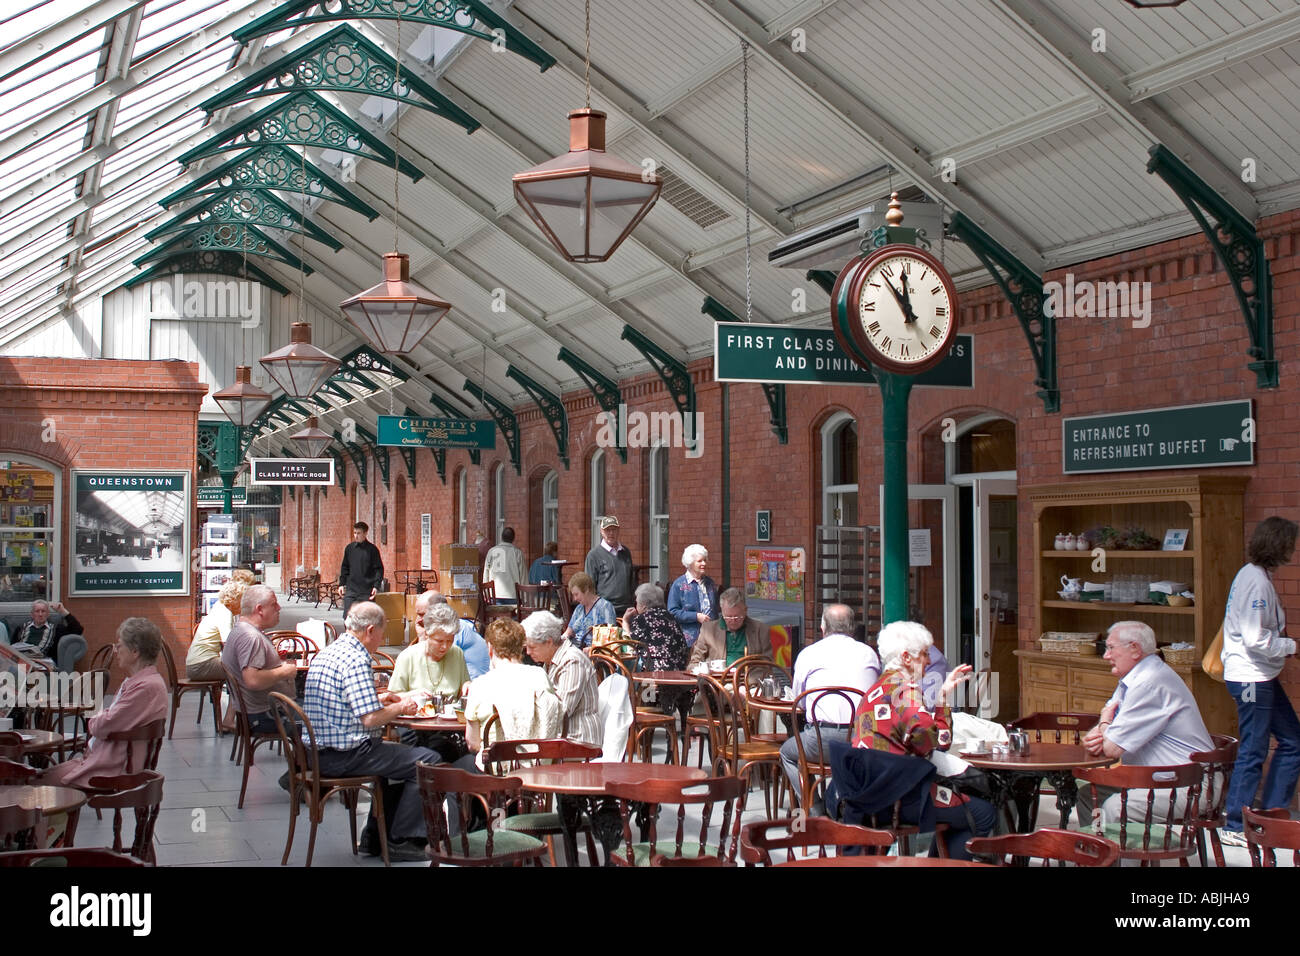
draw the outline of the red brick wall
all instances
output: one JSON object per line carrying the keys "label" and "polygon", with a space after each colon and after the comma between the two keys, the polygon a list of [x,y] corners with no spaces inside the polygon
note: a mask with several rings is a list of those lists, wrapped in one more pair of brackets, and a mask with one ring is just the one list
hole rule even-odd
{"label": "red brick wall", "polygon": [[[1257,465],[1223,470],[1252,476],[1246,497],[1247,535],[1257,521],[1276,511],[1296,518],[1300,487],[1300,417],[1296,373],[1285,361],[1297,345],[1300,304],[1300,210],[1262,221],[1273,276],[1276,355],[1283,360],[1280,389],[1260,390],[1247,366],[1248,335],[1232,287],[1200,233],[1052,272],[1044,279],[1063,281],[1067,270],[1077,279],[1152,282],[1151,327],[1133,330],[1129,319],[1062,318],[1058,322],[1058,371],[1063,413],[1046,415],[1033,383],[1035,371],[1023,333],[1000,291],[992,285],[961,295],[961,330],[975,335],[975,387],[970,390],[916,389],[910,403],[912,480],[943,481],[943,446],[938,437],[943,419],[990,411],[1017,423],[1017,475],[1020,486],[1065,480],[1061,472],[1061,417],[1253,397],[1258,426]],[[743,548],[752,540],[755,509],[772,509],[774,543],[811,547],[820,515],[820,426],[834,411],[847,410],[859,421],[859,523],[878,524],[880,398],[876,388],[793,386],[787,389],[789,444],[779,445],[768,427],[768,409],[759,385],[730,385],[729,390],[731,449],[731,580],[743,578]],[[569,420],[571,468],[561,466],[550,429],[534,405],[517,408],[522,444],[522,476],[507,468],[507,520],[525,546],[535,520],[529,501],[529,476],[554,467],[559,474],[561,556],[580,561],[590,544],[587,464],[596,446],[596,403],[586,391],[564,395]],[[711,359],[691,363],[699,410],[704,414],[704,457],[694,460],[673,449],[670,464],[670,575],[684,546],[697,540],[710,548],[712,574],[721,579],[721,386],[711,381]],[[503,444],[475,469],[464,452],[448,452],[446,486],[437,479],[431,454],[420,452],[417,485],[408,489],[406,514],[409,563],[418,563],[419,514],[432,513],[434,546],[453,539],[453,475],[460,466],[470,469],[469,538],[477,527],[490,528],[487,476],[494,462],[509,458]],[[639,562],[647,557],[648,450],[631,448],[627,465],[607,452],[607,509],[623,521],[623,539]],[[332,576],[347,538],[344,497],[335,489],[324,503],[323,567]],[[620,382],[629,411],[663,411],[674,406],[654,373]],[[1019,535],[1020,636],[1026,646],[1038,635],[1032,612],[1032,549],[1027,534]],[[1276,577],[1283,600],[1300,595],[1300,569],[1283,568]],[[370,491],[361,493],[362,512],[369,516],[377,479],[372,477]],[[1032,511],[1022,502],[1019,517],[1021,530],[1032,526]],[[1295,664],[1283,673],[1288,686],[1298,684]],[[392,511],[392,492],[377,491]],[[393,536],[381,551],[391,561]],[[349,486],[356,473],[348,462]]]}
{"label": "red brick wall", "polygon": [[[73,543],[70,472],[71,468],[144,469],[177,469],[189,471],[192,490],[195,479],[198,411],[207,387],[199,382],[197,364],[171,361],[86,360],[0,357],[0,458],[9,453],[32,456],[52,464],[62,473],[62,538],[60,542],[60,596],[84,626],[89,647],[86,662],[101,645],[114,643],[116,626],[127,616],[146,616],[158,624],[174,653],[182,655],[194,627],[194,597],[158,597],[68,598]],[[191,490],[191,528],[198,527]],[[44,441],[49,423],[53,425],[52,441]]]}

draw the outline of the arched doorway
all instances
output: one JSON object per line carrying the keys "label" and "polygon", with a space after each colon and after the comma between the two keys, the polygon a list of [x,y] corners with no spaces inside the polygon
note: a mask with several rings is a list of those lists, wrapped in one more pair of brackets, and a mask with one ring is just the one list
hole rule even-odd
{"label": "arched doorway", "polygon": [[606,489],[605,474],[606,457],[604,449],[597,449],[591,456],[589,462],[588,498],[589,506],[589,524],[591,531],[590,549],[598,547],[601,540],[599,520],[605,514],[606,500]]}
{"label": "arched doorway", "polygon": [[870,618],[867,557],[868,530],[858,524],[858,438],[857,421],[848,412],[838,411],[831,414],[819,428],[821,503],[813,566],[817,575],[818,617],[826,604],[843,603],[853,608],[860,621],[867,622]]}

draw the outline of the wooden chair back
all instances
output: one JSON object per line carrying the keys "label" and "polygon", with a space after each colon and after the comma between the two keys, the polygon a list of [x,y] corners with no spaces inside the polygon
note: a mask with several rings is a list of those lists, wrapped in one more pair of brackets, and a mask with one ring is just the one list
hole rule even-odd
{"label": "wooden chair back", "polygon": [[821,777],[823,787],[825,780],[830,775],[828,742],[823,739],[821,726],[815,719],[818,704],[842,703],[851,723],[854,714],[864,694],[862,690],[845,686],[809,688],[798,695],[790,705],[792,726],[798,727],[798,720],[801,713],[806,719],[806,726],[813,729],[818,748],[817,752],[823,756],[822,761],[809,760],[801,733],[795,734],[802,788],[800,806],[806,809],[810,807],[815,786],[814,777]]}
{"label": "wooden chair back", "polygon": [[312,804],[319,799],[321,778],[318,751],[312,726],[304,711],[291,699],[279,692],[271,692],[270,697],[272,705],[271,711],[276,723],[277,731],[289,768],[291,777],[300,777],[308,789]]}
{"label": "wooden chair back", "polygon": [[630,668],[620,656],[606,646],[591,646],[585,650],[596,671],[598,684],[610,675],[618,675],[623,677],[627,683],[629,702],[633,716],[633,725],[629,728],[627,750],[621,759],[625,762],[634,759],[638,742],[636,723],[636,716],[638,707],[637,686],[633,681]]}
{"label": "wooden chair back", "polygon": [[156,661],[155,665],[163,677],[170,692],[175,690],[179,682],[179,677],[176,667],[175,660],[167,641],[164,639],[159,642],[160,646],[160,654]]}
{"label": "wooden chair back", "polygon": [[516,588],[517,604],[517,616],[520,621],[535,611],[544,610],[549,610],[550,598],[549,590],[538,585],[517,584]]}
{"label": "wooden chair back", "polygon": [[806,816],[748,823],[741,828],[740,858],[749,866],[772,866],[771,852],[784,850],[787,861],[795,858],[794,849],[817,847],[817,857],[827,857],[827,846],[841,850],[845,848],[858,847],[870,851],[886,849],[894,843],[894,836],[890,832],[836,822],[825,817]]}
{"label": "wooden chair back", "polygon": [[[722,865],[735,866],[741,822],[740,804],[747,786],[738,776],[722,776],[693,781],[650,780],[607,785],[606,793],[620,802],[624,842],[622,854],[612,854],[611,858],[620,865],[649,865],[653,856],[658,855],[674,858],[715,855]],[[676,805],[675,825],[671,839],[660,841],[658,823],[663,804]],[[636,804],[650,804],[645,840],[639,846],[633,836],[632,823],[637,811]],[[699,808],[699,832],[688,832],[687,807]],[[709,836],[715,807],[721,807],[721,818],[718,822],[715,845],[710,845]],[[682,852],[692,843],[698,847],[698,853]]]}
{"label": "wooden chair back", "polygon": [[106,671],[110,669],[114,659],[114,643],[109,643],[100,646],[91,658],[88,669],[93,671],[104,670]]}
{"label": "wooden chair back", "polygon": [[1300,868],[1300,821],[1291,820],[1287,808],[1256,810],[1245,807],[1243,811],[1244,832],[1253,867],[1276,868],[1275,850],[1292,850],[1292,865]]}
{"label": "wooden chair back", "polygon": [[28,785],[39,771],[20,761],[0,757],[0,786]]}
{"label": "wooden chair back", "polygon": [[[91,795],[87,803],[96,810],[113,809],[113,852],[125,852],[146,862],[156,865],[156,856],[153,843],[154,831],[163,795],[164,776],[152,770],[119,775],[92,777],[88,782],[88,787],[98,792]],[[135,830],[129,849],[124,849],[121,838],[122,810],[128,808],[135,811]]]}
{"label": "wooden chair back", "polygon": [[128,745],[125,772],[129,773],[139,770],[156,770],[168,720],[161,718],[132,729],[110,733],[106,739],[110,741],[125,741]]}
{"label": "wooden chair back", "polygon": [[105,848],[57,848],[53,849],[13,851],[0,853],[0,868],[54,867],[59,868],[132,868],[149,866],[143,860]]}
{"label": "wooden chair back", "polygon": [[697,697],[704,705],[709,737],[710,751],[713,756],[712,772],[717,775],[735,771],[739,761],[738,745],[741,737],[742,719],[738,712],[733,693],[718,680],[708,675],[698,675],[697,680]]}
{"label": "wooden chair back", "polygon": [[28,810],[15,805],[0,806],[0,851],[7,852],[19,850],[44,849],[47,830],[44,815],[39,809]]}
{"label": "wooden chair back", "polygon": [[1202,766],[1204,772],[1201,800],[1201,812],[1196,822],[1197,828],[1196,836],[1198,853],[1202,867],[1208,864],[1206,852],[1206,833],[1209,835],[1216,863],[1220,867],[1226,866],[1218,831],[1226,822],[1225,808],[1228,782],[1235,764],[1238,750],[1238,739],[1230,736],[1214,734],[1211,738],[1214,746],[1210,751],[1190,753],[1189,760]]}
{"label": "wooden chair back", "polygon": [[276,630],[266,632],[265,636],[270,640],[278,655],[284,660],[299,660],[310,663],[320,651],[314,640],[293,630]]}
{"label": "wooden chair back", "polygon": [[25,752],[22,737],[18,732],[6,731],[0,733],[0,759],[19,761],[23,759]]}
{"label": "wooden chair back", "polygon": [[1098,714],[1059,712],[1036,712],[1010,722],[1008,726],[1016,730],[1035,732],[1035,742],[1043,742],[1045,731],[1049,736],[1048,742],[1080,744],[1084,735],[1098,724],[1100,719]]}
{"label": "wooden chair back", "polygon": [[[1198,763],[1164,767],[1130,766],[1078,769],[1075,776],[1091,784],[1094,806],[1101,807],[1097,787],[1118,788],[1121,808],[1117,840],[1122,858],[1139,860],[1145,866],[1167,859],[1178,859],[1181,866],[1188,866],[1187,859],[1196,850],[1195,837],[1203,769]],[[1165,804],[1163,812],[1156,812],[1158,799]]]}
{"label": "wooden chair back", "polygon": [[588,762],[601,756],[601,748],[562,739],[536,739],[532,740],[500,740],[488,746],[484,759],[485,765],[491,765],[498,776],[516,769],[525,763],[544,762]]}
{"label": "wooden chair back", "polygon": [[997,866],[1029,866],[1032,858],[1042,860],[1040,865],[1047,866],[1051,861],[1083,867],[1108,867],[1116,864],[1120,856],[1120,846],[1112,841],[1093,834],[1046,828],[1029,833],[973,838],[966,843],[971,854],[994,857]]}
{"label": "wooden chair back", "polygon": [[[522,781],[517,777],[500,777],[472,773],[441,765],[435,766],[420,762],[416,764],[418,784],[422,798],[431,865],[481,866],[510,865],[532,860],[538,865],[547,848],[542,841],[511,833],[508,839],[513,842],[529,841],[524,850],[506,850],[496,844],[510,832],[493,825],[501,818],[509,804],[519,798],[523,791]],[[449,795],[457,798],[450,804],[458,810],[458,833],[452,836],[445,810]],[[486,830],[470,831],[477,806],[488,823]]]}

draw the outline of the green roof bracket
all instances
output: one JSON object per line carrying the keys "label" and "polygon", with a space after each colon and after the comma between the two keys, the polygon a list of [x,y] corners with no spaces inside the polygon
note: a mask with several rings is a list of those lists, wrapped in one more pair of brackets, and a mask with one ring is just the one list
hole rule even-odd
{"label": "green roof bracket", "polygon": [[[604,413],[617,417],[623,400],[618,385],[568,350],[562,347],[556,358],[571,367],[591,392]],[[623,463],[627,464],[627,449],[625,444],[615,446]],[[616,434],[616,439],[623,437]]]}
{"label": "green roof bracket", "polygon": [[311,237],[337,252],[343,248],[343,244],[269,191],[234,188],[222,193],[210,194],[182,211],[170,220],[145,234],[146,239],[153,242],[160,236],[185,231],[197,223],[246,224],[292,232]]}
{"label": "green roof bracket", "polygon": [[1184,203],[1200,227],[1227,273],[1245,321],[1250,340],[1248,368],[1256,374],[1258,388],[1277,388],[1279,384],[1279,364],[1274,352],[1274,325],[1271,272],[1263,239],[1258,234],[1253,223],[1247,219],[1163,145],[1157,144],[1150,148],[1147,172],[1158,174]]}
{"label": "green roof bracket", "polygon": [[386,489],[391,489],[390,480],[390,457],[388,447],[377,445],[377,437],[358,423],[356,430],[358,436],[364,442],[367,449],[373,456],[383,484]]}
{"label": "green roof bracket", "polygon": [[[457,408],[441,397],[438,393],[434,392],[430,396],[429,402],[444,415],[450,418],[465,419],[467,416],[465,411]],[[446,481],[445,472],[445,449],[435,449],[435,457],[440,460],[440,474],[445,485]],[[470,462],[476,466],[481,465],[481,449],[469,449]]]}
{"label": "green roof bracket", "polygon": [[242,255],[218,250],[197,250],[188,252],[177,251],[144,270],[124,283],[123,287],[128,289],[169,276],[199,273],[222,275],[256,281],[270,289],[283,295],[289,294],[289,290],[278,282],[275,278],[252,262],[247,262]]}
{"label": "green roof bracket", "polygon": [[834,285],[837,278],[837,273],[829,270],[809,270],[805,275],[805,280],[814,282],[817,285],[828,295],[832,294]]}
{"label": "green roof bracket", "polygon": [[693,384],[685,365],[632,326],[625,325],[620,337],[632,344],[652,366],[667,388],[682,418],[683,434],[688,440],[698,440],[695,429],[696,398]]}
{"label": "green roof bracket", "polygon": [[[788,444],[788,426],[786,396],[786,385],[779,383],[763,383],[761,386],[768,404],[770,417],[769,423],[780,445]],[[738,322],[743,321],[719,302],[707,295],[700,311],[717,321]]]}
{"label": "green roof bracket", "polygon": [[[473,1],[449,2],[445,0],[414,0],[403,5],[399,18],[404,22],[436,27],[493,42],[503,38],[507,49],[537,64],[543,72],[555,63],[554,59],[485,4]],[[356,19],[397,20],[399,16],[395,0],[337,0],[332,4],[322,4],[315,0],[298,0],[278,6],[268,13],[233,32],[231,37],[239,42],[314,23]]]}
{"label": "green roof bracket", "polygon": [[396,60],[346,22],[316,40],[284,56],[200,104],[200,108],[209,113],[251,98],[281,95],[306,89],[387,98],[426,110],[451,121],[472,133],[480,124],[475,119],[413,73],[404,72],[398,80]]}
{"label": "green roof bracket", "polygon": [[464,390],[475,396],[488,410],[503,435],[510,453],[510,458],[517,475],[521,474],[520,441],[517,420],[512,409],[502,401],[487,393],[477,385],[467,380],[464,384]]}
{"label": "green roof bracket", "polygon": [[366,462],[364,449],[352,442],[345,442],[340,432],[336,429],[333,434],[336,442],[343,446],[357,470],[360,486],[363,490],[367,490],[367,481]]}
{"label": "green roof bracket", "polygon": [[506,376],[518,382],[538,406],[551,429],[557,443],[558,454],[566,470],[569,470],[568,438],[568,424],[566,411],[560,398],[540,385],[513,365],[508,365]]}
{"label": "green roof bracket", "polygon": [[1061,398],[1057,374],[1056,318],[1048,307],[1048,294],[1042,278],[960,212],[953,212],[949,226],[949,234],[965,243],[993,277],[1011,306],[1025,334],[1037,372],[1034,384],[1048,414],[1060,413]]}
{"label": "green roof bracket", "polygon": [[446,475],[446,449],[440,448],[431,448],[430,451],[432,452],[439,477],[445,486],[447,482]]}
{"label": "green roof bracket", "polygon": [[176,236],[167,242],[133,261],[133,265],[164,259],[176,252],[191,252],[209,250],[220,250],[259,256],[281,262],[296,270],[300,269],[306,274],[312,274],[313,269],[300,261],[292,252],[272,239],[254,225],[239,226],[204,223],[195,225],[189,230]]}

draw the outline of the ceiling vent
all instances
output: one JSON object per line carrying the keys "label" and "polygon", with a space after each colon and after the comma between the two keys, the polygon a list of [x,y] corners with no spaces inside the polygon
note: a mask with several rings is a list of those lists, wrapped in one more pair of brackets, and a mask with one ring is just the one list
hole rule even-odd
{"label": "ceiling vent", "polygon": [[688,184],[671,170],[661,165],[655,171],[661,180],[662,186],[660,199],[667,202],[697,225],[705,229],[723,222],[731,218],[727,212]]}

